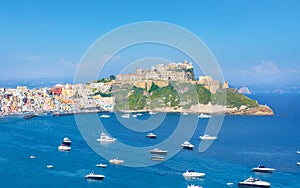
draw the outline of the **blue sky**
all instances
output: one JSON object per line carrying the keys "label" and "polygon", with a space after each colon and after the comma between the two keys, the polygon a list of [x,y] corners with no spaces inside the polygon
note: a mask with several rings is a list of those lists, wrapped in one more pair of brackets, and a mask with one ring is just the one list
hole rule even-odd
{"label": "blue sky", "polygon": [[[1,80],[22,79],[38,79],[56,77],[72,77],[81,58],[85,52],[93,42],[106,33],[125,24],[142,21],[161,21],[176,24],[185,28],[192,32],[202,39],[215,55],[224,74],[224,78],[234,85],[294,85],[299,84],[300,74],[300,26],[299,22],[300,14],[300,2],[295,0],[280,1],[272,0],[244,0],[216,1],[212,0],[202,1],[185,0],[179,1],[174,0],[166,1],[153,0],[149,1],[109,0],[103,1],[63,1],[59,0],[43,1],[32,0],[24,1],[2,1],[0,8],[0,60],[1,66],[0,70]],[[116,71],[112,69],[112,74]]]}

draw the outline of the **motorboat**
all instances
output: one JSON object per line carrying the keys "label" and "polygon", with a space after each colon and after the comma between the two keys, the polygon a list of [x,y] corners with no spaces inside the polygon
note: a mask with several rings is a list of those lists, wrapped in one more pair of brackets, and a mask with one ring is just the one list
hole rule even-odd
{"label": "motorboat", "polygon": [[106,168],[107,166],[107,164],[105,164],[99,163],[101,164],[96,164],[96,166],[102,168]]}
{"label": "motorboat", "polygon": [[135,114],[133,114],[132,117],[136,118],[138,116]]}
{"label": "motorboat", "polygon": [[201,118],[211,118],[213,116],[210,115],[201,113],[198,117]]}
{"label": "motorboat", "polygon": [[126,119],[130,118],[130,114],[128,113],[124,114],[120,117],[124,118],[128,118]]}
{"label": "motorboat", "polygon": [[102,118],[110,118],[110,115],[106,114],[103,114],[99,117]]}
{"label": "motorboat", "polygon": [[233,186],[233,183],[232,182],[228,182],[227,185],[228,186]]}
{"label": "motorboat", "polygon": [[58,145],[58,150],[63,151],[70,151],[71,149],[71,147],[67,145],[63,144],[62,143],[59,147]]}
{"label": "motorboat", "polygon": [[158,112],[149,111],[148,115],[149,113],[149,115],[153,115],[157,113]]}
{"label": "motorboat", "polygon": [[49,168],[53,168],[55,166],[51,165],[47,165],[46,167]]}
{"label": "motorboat", "polygon": [[300,151],[297,151],[297,154],[300,154]]}
{"label": "motorboat", "polygon": [[123,161],[125,160],[120,160],[120,159],[115,158],[110,160],[109,159],[109,163],[116,165],[120,165],[125,162]]}
{"label": "motorboat", "polygon": [[193,170],[188,170],[182,174],[185,178],[203,178],[205,175],[205,173],[200,172],[196,172]]}
{"label": "motorboat", "polygon": [[264,166],[260,165],[258,167],[252,168],[252,171],[255,172],[270,173],[272,173],[276,170],[273,168],[268,168]]}
{"label": "motorboat", "polygon": [[188,115],[188,113],[187,112],[183,112],[182,115]]}
{"label": "motorboat", "polygon": [[138,116],[142,116],[144,114],[140,113],[135,114]]}
{"label": "motorboat", "polygon": [[166,154],[169,152],[167,150],[163,150],[156,148],[151,150],[150,149],[150,153],[155,154]]}
{"label": "motorboat", "polygon": [[71,145],[72,142],[71,141],[69,138],[65,137],[63,140],[63,143],[69,145]]}
{"label": "motorboat", "polygon": [[297,162],[297,165],[300,166],[300,162]]}
{"label": "motorboat", "polygon": [[31,154],[30,159],[35,159],[36,157],[32,155]]}
{"label": "motorboat", "polygon": [[202,136],[199,136],[200,139],[205,140],[216,140],[217,138],[217,136],[211,136],[206,134]]}
{"label": "motorboat", "polygon": [[156,138],[158,136],[153,133],[149,133],[145,136],[148,138]]}
{"label": "motorboat", "polygon": [[150,158],[154,161],[163,161],[165,157],[159,156],[153,156]]}
{"label": "motorboat", "polygon": [[71,140],[69,138],[65,137],[63,140],[61,145],[59,147],[58,145],[58,150],[63,151],[70,151],[71,149]]}
{"label": "motorboat", "polygon": [[103,132],[100,134],[100,138],[97,139],[97,141],[102,142],[113,142],[117,140],[118,139],[110,137]]}
{"label": "motorboat", "polygon": [[199,185],[190,184],[192,185],[188,185],[187,188],[202,188],[202,186],[197,186]]}
{"label": "motorboat", "polygon": [[240,182],[238,183],[238,187],[257,187],[264,188],[271,187],[271,184],[268,182],[260,180],[256,178],[248,177],[250,178],[248,178],[242,182]]}
{"label": "motorboat", "polygon": [[87,179],[98,180],[102,180],[106,177],[105,176],[100,174],[96,174],[93,172],[90,173],[84,177]]}
{"label": "motorboat", "polygon": [[192,150],[194,147],[194,145],[193,145],[188,141],[187,140],[185,141],[180,145],[185,149]]}

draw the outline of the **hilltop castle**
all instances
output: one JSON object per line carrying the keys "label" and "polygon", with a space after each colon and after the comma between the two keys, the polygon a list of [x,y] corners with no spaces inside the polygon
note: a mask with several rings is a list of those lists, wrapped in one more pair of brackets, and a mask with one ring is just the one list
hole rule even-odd
{"label": "hilltop castle", "polygon": [[116,84],[132,84],[138,87],[148,89],[152,86],[152,82],[161,87],[167,86],[169,83],[169,81],[184,82],[189,82],[193,84],[199,84],[203,85],[212,93],[216,93],[217,90],[224,88],[224,89],[229,88],[227,80],[221,86],[220,81],[216,80],[209,76],[200,76],[198,81],[196,81],[194,73],[194,69],[192,63],[188,63],[186,60],[183,62],[175,63],[171,63],[167,65],[163,64],[159,64],[152,66],[150,70],[144,70],[138,67],[134,73],[122,74],[117,75]]}

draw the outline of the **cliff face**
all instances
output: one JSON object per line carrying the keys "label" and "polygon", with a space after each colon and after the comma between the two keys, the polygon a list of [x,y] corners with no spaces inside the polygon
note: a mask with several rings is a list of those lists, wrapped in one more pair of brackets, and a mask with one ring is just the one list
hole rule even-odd
{"label": "cliff face", "polygon": [[237,115],[252,115],[265,116],[269,116],[274,115],[274,113],[270,107],[264,105],[263,107],[263,105],[259,105],[259,106],[253,108],[247,109],[238,109],[240,110],[234,109],[228,109],[226,110],[226,114]]}

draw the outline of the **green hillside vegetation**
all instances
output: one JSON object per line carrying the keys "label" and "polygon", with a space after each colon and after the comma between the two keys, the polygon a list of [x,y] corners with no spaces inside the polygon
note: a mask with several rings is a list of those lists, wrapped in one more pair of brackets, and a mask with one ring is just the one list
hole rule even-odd
{"label": "green hillside vegetation", "polygon": [[256,100],[251,99],[244,95],[239,93],[234,89],[231,88],[226,90],[227,103],[227,107],[235,107],[239,108],[243,105],[247,106],[249,108],[253,108],[258,106],[258,104]]}
{"label": "green hillside vegetation", "polygon": [[144,108],[146,104],[146,96],[142,93],[144,93],[144,89],[135,87],[134,86],[131,92],[131,96],[130,94],[128,98],[129,109],[132,110],[139,110],[144,109]]}
{"label": "green hillside vegetation", "polygon": [[188,109],[193,105],[200,103],[201,104],[208,104],[210,103],[214,105],[225,105],[230,108],[234,107],[239,108],[243,105],[248,108],[252,108],[258,106],[258,102],[249,98],[244,95],[238,93],[235,89],[231,89],[221,90],[214,94],[213,94],[207,89],[202,85],[194,85],[186,83],[177,83],[173,82],[167,86],[163,87],[159,87],[153,83],[148,91],[142,88],[138,88],[134,86],[129,89],[118,89],[118,92],[114,92],[112,96],[115,96],[116,100],[115,110],[135,110],[152,109],[158,107],[170,107],[177,108],[181,107],[187,109]]}
{"label": "green hillside vegetation", "polygon": [[161,99],[164,101],[164,105],[170,107],[178,107],[180,100],[179,100],[180,98],[178,94],[172,85],[169,85],[165,87],[160,88],[152,85],[156,85],[154,84],[152,84],[150,97],[151,100],[160,99]]}

